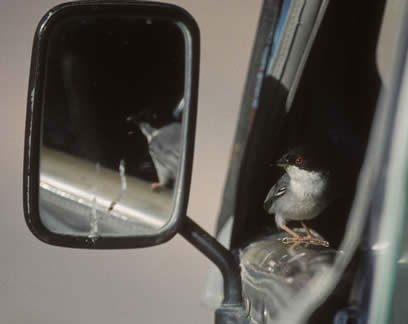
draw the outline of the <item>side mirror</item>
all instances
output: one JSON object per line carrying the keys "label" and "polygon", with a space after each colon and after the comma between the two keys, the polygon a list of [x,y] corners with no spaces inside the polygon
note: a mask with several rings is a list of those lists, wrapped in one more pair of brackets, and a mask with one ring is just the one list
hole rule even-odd
{"label": "side mirror", "polygon": [[49,244],[80,248],[129,248],[155,245],[167,241],[176,234],[186,213],[191,176],[197,101],[199,62],[199,30],[195,21],[185,10],[172,5],[146,2],[77,2],[62,4],[49,11],[41,20],[35,33],[31,66],[27,111],[24,170],[24,213],[29,228],[37,238]]}

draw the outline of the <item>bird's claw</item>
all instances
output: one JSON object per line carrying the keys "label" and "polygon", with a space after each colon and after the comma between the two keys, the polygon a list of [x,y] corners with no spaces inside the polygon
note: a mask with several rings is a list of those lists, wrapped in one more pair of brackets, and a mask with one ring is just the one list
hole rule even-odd
{"label": "bird's claw", "polygon": [[307,248],[309,245],[314,245],[318,246],[329,247],[330,246],[328,241],[323,240],[308,236],[303,236],[305,237],[285,237],[282,239],[282,243],[287,244],[293,244],[292,248],[293,248],[299,245],[304,244],[305,244]]}

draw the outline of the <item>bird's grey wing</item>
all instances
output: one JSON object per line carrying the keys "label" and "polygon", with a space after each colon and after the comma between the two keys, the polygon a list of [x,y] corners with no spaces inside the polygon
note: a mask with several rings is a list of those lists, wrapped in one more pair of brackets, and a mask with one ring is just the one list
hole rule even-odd
{"label": "bird's grey wing", "polygon": [[172,183],[175,179],[173,172],[165,165],[161,164],[161,161],[153,158],[153,160],[157,174],[159,181],[160,185],[162,186],[166,186]]}
{"label": "bird's grey wing", "polygon": [[289,184],[289,180],[290,180],[289,176],[286,172],[270,190],[267,195],[264,202],[264,209],[271,213],[270,209],[271,209],[273,202],[279,197],[285,194],[287,190]]}
{"label": "bird's grey wing", "polygon": [[170,142],[173,142],[180,141],[181,133],[181,123],[175,122],[174,122],[165,126],[160,129],[160,134],[161,136],[165,136]]}
{"label": "bird's grey wing", "polygon": [[166,126],[159,130],[159,132],[152,140],[149,147],[150,152],[164,165],[167,165],[171,170],[176,170],[178,166],[180,156],[181,138],[181,125],[178,123],[173,123]]}
{"label": "bird's grey wing", "polygon": [[180,156],[181,138],[181,125],[178,123],[172,123],[160,129],[156,136],[153,137],[150,143],[149,147],[149,151],[155,164],[157,170],[160,167],[166,169],[157,172],[170,178],[174,180],[176,176],[176,173],[178,168]]}
{"label": "bird's grey wing", "polygon": [[[149,152],[155,165],[157,171],[163,175],[167,174],[171,178],[175,178],[178,167],[179,161],[179,153],[173,150],[169,150],[166,146],[161,145],[161,143],[156,143],[156,145],[150,145]],[[160,171],[159,168],[165,169]]]}

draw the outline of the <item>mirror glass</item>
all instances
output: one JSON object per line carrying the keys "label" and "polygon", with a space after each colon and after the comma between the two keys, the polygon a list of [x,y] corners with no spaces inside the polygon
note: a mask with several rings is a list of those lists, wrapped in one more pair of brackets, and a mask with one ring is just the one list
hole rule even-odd
{"label": "mirror glass", "polygon": [[55,233],[96,238],[102,236],[130,236],[154,234],[170,220],[174,206],[174,194],[177,184],[183,142],[182,137],[186,71],[185,36],[181,25],[170,20],[118,15],[82,15],[63,17],[50,32],[46,50],[45,76],[42,97],[42,124],[41,129],[39,211],[41,220],[47,229]]}

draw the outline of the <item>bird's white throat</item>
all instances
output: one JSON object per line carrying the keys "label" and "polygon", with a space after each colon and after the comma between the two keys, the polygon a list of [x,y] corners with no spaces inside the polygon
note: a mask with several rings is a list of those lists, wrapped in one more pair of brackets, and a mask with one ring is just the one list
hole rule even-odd
{"label": "bird's white throat", "polygon": [[327,184],[327,180],[321,172],[303,170],[295,166],[289,166],[285,169],[291,179],[290,183],[290,187],[294,194],[300,197],[309,196],[319,196],[323,193],[325,188]]}

